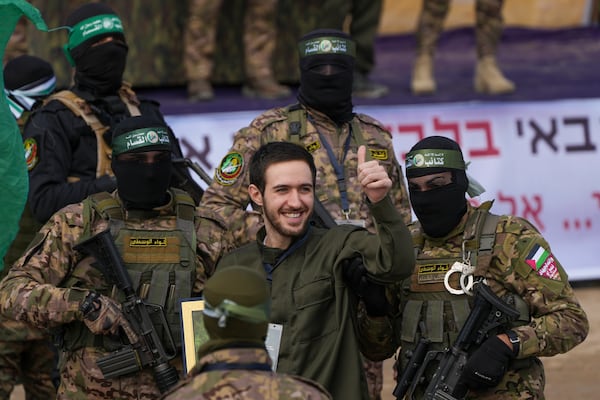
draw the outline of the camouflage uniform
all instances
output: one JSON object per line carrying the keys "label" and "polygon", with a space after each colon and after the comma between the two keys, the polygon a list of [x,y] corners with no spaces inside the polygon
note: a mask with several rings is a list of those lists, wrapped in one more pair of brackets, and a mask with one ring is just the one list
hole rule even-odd
{"label": "camouflage uniform", "polygon": [[[503,0],[476,0],[476,27],[475,25],[477,54],[479,59],[485,56],[493,56],[496,54],[497,46],[501,36],[503,27],[502,10]],[[417,54],[425,53],[433,54],[438,39],[443,27],[445,19],[449,10],[450,0],[424,0],[423,7],[417,26]]]}
{"label": "camouflage uniform", "polygon": [[[100,399],[155,399],[160,395],[151,370],[145,369],[136,374],[106,381],[95,362],[98,358],[107,354],[105,336],[93,336],[81,323],[83,316],[78,306],[91,289],[110,291],[110,286],[101,273],[90,265],[90,259],[73,250],[73,246],[79,242],[88,228],[93,234],[107,229],[109,222],[98,215],[94,208],[84,208],[83,202],[65,207],[54,215],[42,228],[23,257],[18,260],[0,285],[0,305],[2,313],[10,318],[40,327],[57,328],[66,334],[81,327],[79,338],[70,337],[75,341],[83,337],[84,345],[70,350],[63,347],[60,363],[61,381],[57,399],[88,399],[92,397]],[[195,219],[197,241],[195,267],[195,281],[190,283],[191,289],[190,295],[200,293],[208,270],[212,271],[216,261],[211,255],[220,253],[219,243],[210,239],[214,224],[219,224],[216,219],[204,218],[207,214],[197,213]],[[160,215],[145,216],[129,213],[124,227],[148,231],[172,230],[176,227],[175,205],[173,201],[160,208]],[[77,286],[64,285],[68,281],[77,282]],[[178,356],[172,363],[176,366],[181,361]],[[91,210],[90,215],[84,216],[84,210]],[[66,339],[63,345],[67,347],[67,336],[62,336]],[[86,338],[92,342],[85,342]]]}
{"label": "camouflage uniform", "polygon": [[[500,297],[512,293],[523,300],[530,316],[521,315],[510,329],[515,332],[520,340],[519,351],[500,383],[495,388],[466,394],[468,399],[542,399],[544,387],[544,369],[539,358],[567,352],[585,339],[589,328],[586,315],[575,297],[566,273],[558,261],[551,253],[549,245],[535,228],[523,218],[505,215],[499,217],[495,231],[495,239],[488,262],[478,263],[474,275],[485,277],[489,286]],[[400,313],[396,319],[395,346],[400,346],[401,371],[407,364],[409,355],[422,335],[421,330],[417,328],[420,321],[424,321],[427,334],[431,341],[430,350],[442,350],[452,344],[467,316],[471,296],[450,294],[444,287],[444,271],[448,270],[454,261],[463,261],[462,246],[469,252],[477,251],[478,238],[475,229],[476,214],[481,210],[485,215],[491,206],[491,202],[487,202],[476,208],[469,205],[466,214],[458,225],[442,240],[435,240],[423,235],[420,224],[416,222],[409,226],[417,252],[417,263],[412,277],[397,285],[395,293]],[[531,266],[535,259],[532,255],[539,249],[547,250],[546,268]],[[434,309],[438,309],[443,320],[432,317],[435,313]],[[432,273],[427,267],[435,266],[438,273]],[[427,378],[419,390],[423,390],[428,383]]]}
{"label": "camouflage uniform", "polygon": [[[272,60],[277,39],[276,20],[277,0],[246,0],[243,25],[243,43],[244,52],[243,57],[246,87],[252,87],[266,95],[271,95],[275,98],[288,96],[291,92],[286,88],[277,84],[275,80],[272,65]],[[188,22],[184,35],[184,64],[187,80],[192,85],[196,82],[209,82],[213,71],[215,50],[217,43],[217,26],[222,0],[191,0],[189,6]]]}
{"label": "camouflage uniform", "polygon": [[315,400],[332,398],[321,385],[300,376],[277,374],[270,371],[246,369],[234,370],[223,369],[207,371],[202,370],[219,363],[258,364],[271,367],[271,360],[266,350],[262,348],[233,348],[229,349],[218,349],[211,351],[199,352],[199,360],[187,379],[171,390],[164,398],[165,400],[208,399],[238,398],[251,399],[282,399]]}
{"label": "camouflage uniform", "polygon": [[[366,144],[372,158],[384,165],[393,183],[389,196],[401,214],[405,223],[410,223],[411,213],[405,184],[401,168],[396,159],[390,134],[379,122],[364,114],[356,114],[352,121],[360,127],[360,134],[353,131],[349,149],[344,159],[344,143],[350,132],[350,123],[338,127],[325,115],[313,109],[303,108],[309,116],[306,125],[306,132],[300,132],[299,142],[313,155],[317,169],[317,182],[315,194],[334,219],[344,220],[340,198],[340,192],[335,172],[319,134],[328,140],[338,160],[344,160],[343,165],[346,177],[347,192],[350,209],[349,218],[353,220],[365,220],[367,229],[374,232],[374,227],[364,195],[356,178],[357,158],[356,152],[360,142]],[[203,206],[214,211],[227,221],[229,230],[234,236],[236,241],[232,248],[253,240],[262,223],[260,215],[257,211],[245,212],[249,202],[247,188],[249,184],[248,164],[252,156],[261,144],[273,141],[291,141],[287,108],[277,108],[265,112],[253,120],[250,125],[237,132],[232,146],[216,172],[214,181],[206,191],[202,200]],[[232,165],[231,161],[235,161],[236,165]]]}

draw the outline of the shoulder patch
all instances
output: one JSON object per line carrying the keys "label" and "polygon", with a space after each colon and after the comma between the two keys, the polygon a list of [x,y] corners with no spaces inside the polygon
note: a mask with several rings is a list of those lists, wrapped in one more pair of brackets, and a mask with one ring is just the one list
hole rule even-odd
{"label": "shoulder patch", "polygon": [[37,165],[38,161],[38,148],[36,140],[32,138],[25,139],[23,144],[24,146],[25,158],[27,166],[28,171],[30,171]]}
{"label": "shoulder patch", "polygon": [[310,153],[312,153],[320,149],[321,147],[321,145],[319,141],[315,141],[315,142],[310,143],[305,146],[306,150]]}
{"label": "shoulder patch", "polygon": [[388,150],[386,149],[369,149],[369,153],[370,153],[372,159],[379,160],[388,160],[389,156],[388,155]]}
{"label": "shoulder patch", "polygon": [[228,186],[233,184],[237,179],[241,173],[244,165],[244,161],[243,157],[240,153],[236,152],[231,152],[226,155],[222,160],[216,172],[215,177],[218,183],[222,185]]}
{"label": "shoulder patch", "polygon": [[525,261],[539,276],[554,280],[561,280],[560,275],[553,254],[543,247],[538,244],[535,244],[527,256]]}

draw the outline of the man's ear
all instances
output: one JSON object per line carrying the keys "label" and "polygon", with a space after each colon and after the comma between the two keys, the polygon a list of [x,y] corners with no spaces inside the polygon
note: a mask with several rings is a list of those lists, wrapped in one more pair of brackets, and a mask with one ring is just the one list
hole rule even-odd
{"label": "man's ear", "polygon": [[251,200],[257,205],[261,207],[263,206],[263,201],[261,192],[257,186],[253,184],[250,184],[248,188],[248,193],[250,197]]}

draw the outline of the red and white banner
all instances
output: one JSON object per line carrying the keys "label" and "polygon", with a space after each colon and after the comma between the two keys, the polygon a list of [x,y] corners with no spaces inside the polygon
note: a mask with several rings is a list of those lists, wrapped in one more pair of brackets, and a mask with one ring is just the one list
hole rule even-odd
{"label": "red and white banner", "polygon": [[[392,133],[397,157],[403,163],[405,154],[417,141],[426,136],[439,135],[450,137],[460,143],[466,161],[470,162],[468,173],[486,188],[486,192],[473,201],[495,200],[492,211],[498,214],[512,214],[526,218],[537,227],[550,244],[552,252],[567,271],[571,280],[600,279],[600,261],[595,258],[593,250],[600,242],[600,99],[515,103],[466,103],[448,104],[357,107],[355,111],[367,114],[381,121]],[[234,132],[246,125],[262,111],[167,116],[167,120],[180,139],[184,153],[202,166],[210,175],[230,147]]]}

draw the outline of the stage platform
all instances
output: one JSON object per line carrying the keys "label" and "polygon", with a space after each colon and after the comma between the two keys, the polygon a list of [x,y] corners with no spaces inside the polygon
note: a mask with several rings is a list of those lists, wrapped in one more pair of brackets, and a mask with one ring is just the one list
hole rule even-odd
{"label": "stage platform", "polygon": [[[466,160],[471,163],[469,173],[486,187],[486,193],[471,201],[475,204],[494,199],[494,213],[522,216],[535,225],[549,242],[553,253],[566,269],[572,281],[600,279],[600,265],[593,252],[600,238],[600,153],[600,45],[600,29],[586,28],[555,31],[536,31],[512,28],[505,31],[498,58],[506,75],[517,84],[515,93],[499,96],[487,96],[474,93],[472,81],[475,56],[473,29],[461,29],[449,32],[442,37],[436,59],[437,93],[430,96],[415,97],[409,91],[410,73],[415,45],[411,36],[382,37],[377,43],[378,63],[372,78],[391,87],[390,95],[376,100],[355,99],[356,111],[366,113],[381,121],[391,132],[397,157],[401,163],[411,146],[425,136],[440,135],[451,137],[460,143]],[[194,104],[187,102],[185,87],[142,89],[141,94],[160,100],[168,122],[180,139],[184,153],[211,173],[231,146],[234,133],[267,108],[295,103],[295,96],[277,102],[244,98],[237,87],[216,87],[215,101]]]}
{"label": "stage platform", "polygon": [[[473,86],[475,55],[474,32],[472,28],[461,28],[444,33],[440,39],[436,56],[435,73],[438,85],[438,92],[429,96],[413,96],[409,89],[410,74],[414,57],[414,35],[384,36],[376,41],[376,66],[371,75],[372,79],[390,86],[390,94],[383,98],[374,100],[354,99],[355,105],[399,105],[468,102],[510,102],[589,98],[600,98],[600,28],[594,27],[555,30],[538,30],[511,28],[505,30],[499,47],[498,60],[506,76],[517,84],[517,90],[512,94],[496,96],[482,95],[475,93]],[[216,97],[213,101],[192,104],[187,101],[185,87],[159,88],[139,88],[141,94],[154,98],[161,102],[163,112],[168,115],[256,110],[262,110],[275,106],[285,105],[295,101],[295,96],[279,101],[248,99],[241,95],[239,86],[216,86]]]}

